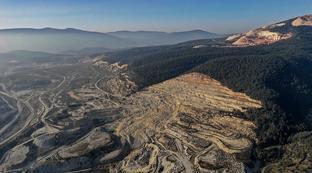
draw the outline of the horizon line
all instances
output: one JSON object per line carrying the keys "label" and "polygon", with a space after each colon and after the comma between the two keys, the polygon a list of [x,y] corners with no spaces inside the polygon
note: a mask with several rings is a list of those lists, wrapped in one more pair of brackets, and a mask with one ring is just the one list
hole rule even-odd
{"label": "horizon line", "polygon": [[117,32],[152,32],[169,33],[167,34],[174,33],[184,32],[197,31],[201,31],[208,32],[214,34],[221,35],[232,34],[230,33],[219,33],[213,32],[203,29],[195,29],[176,31],[171,31],[153,30],[129,30],[123,29],[119,30],[107,31],[99,31],[86,29],[73,27],[66,27],[62,28],[58,27],[10,27],[6,28],[0,28],[0,31],[8,30],[21,29],[19,30],[24,29],[43,30],[46,29],[63,30],[68,30],[72,29],[73,30],[90,32],[99,33],[103,33],[107,34]]}

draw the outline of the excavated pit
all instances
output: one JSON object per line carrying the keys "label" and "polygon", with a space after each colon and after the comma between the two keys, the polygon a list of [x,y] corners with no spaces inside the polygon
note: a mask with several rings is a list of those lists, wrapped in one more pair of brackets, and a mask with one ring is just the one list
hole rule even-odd
{"label": "excavated pit", "polygon": [[256,127],[254,123],[237,117],[237,112],[245,112],[247,109],[260,108],[262,103],[253,99],[242,93],[235,92],[221,85],[221,83],[205,75],[197,73],[190,73],[149,87],[144,91],[134,94],[128,99],[134,102],[130,107],[128,115],[121,122],[115,131],[117,135],[129,139],[133,150],[125,159],[121,168],[127,172],[145,172],[162,171],[167,172],[181,170],[185,172],[189,172],[199,170],[203,172],[216,171],[241,172],[244,168],[243,163],[236,159],[235,155],[239,154],[249,157],[248,153],[257,139],[254,131]]}

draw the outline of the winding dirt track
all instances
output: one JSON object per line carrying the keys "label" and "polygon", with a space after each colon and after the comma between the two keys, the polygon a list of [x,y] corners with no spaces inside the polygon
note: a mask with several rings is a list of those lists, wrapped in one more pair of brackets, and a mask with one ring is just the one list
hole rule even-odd
{"label": "winding dirt track", "polygon": [[[16,108],[17,112],[14,117],[10,122],[0,129],[0,136],[2,136],[5,131],[9,128],[20,118],[21,114],[26,107],[23,107],[22,104],[26,105],[31,112],[30,116],[34,114],[32,107],[28,104],[26,104],[15,95],[15,94],[8,91],[7,90],[5,85],[1,83],[0,82],[0,86],[3,88],[4,92],[0,91],[0,94],[2,94],[16,101],[16,105],[15,110]],[[7,142],[14,138],[22,131],[27,127],[30,121],[29,121],[25,123],[23,127],[13,134],[9,136],[9,137],[4,140],[0,142],[0,146],[4,145]],[[12,108],[15,106],[11,105],[9,106]]]}

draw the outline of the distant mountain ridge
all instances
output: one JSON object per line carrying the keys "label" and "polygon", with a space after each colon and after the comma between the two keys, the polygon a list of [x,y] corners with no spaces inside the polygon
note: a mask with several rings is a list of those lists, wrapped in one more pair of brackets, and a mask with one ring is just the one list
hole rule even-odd
{"label": "distant mountain ridge", "polygon": [[168,32],[148,31],[123,31],[109,32],[108,34],[121,38],[130,39],[128,40],[133,40],[137,43],[145,45],[155,45],[166,44],[170,44],[188,41],[192,40],[205,39],[221,37],[221,35],[201,30],[190,30],[192,31],[172,32]]}
{"label": "distant mountain ridge", "polygon": [[120,48],[126,48],[133,44],[133,42],[128,40],[119,38],[108,34],[96,32],[92,32],[86,31],[70,28],[64,29],[44,28],[40,29],[26,28],[18,28],[14,29],[8,29],[0,30],[0,40],[4,40],[0,45],[0,51],[3,52],[15,50],[28,50],[32,51],[55,52],[59,52],[67,50],[78,49],[82,49],[88,47],[97,47]]}
{"label": "distant mountain ridge", "polygon": [[220,37],[220,35],[200,30],[187,31],[183,32],[175,32],[171,33],[151,31],[120,31],[107,33],[88,31],[81,30],[73,28],[60,29],[52,28],[43,28],[39,29],[29,28],[13,28],[11,29],[4,29],[0,30],[0,39],[2,43],[0,41],[0,52],[5,52],[15,50],[24,50],[50,52],[61,52],[71,50],[76,50],[88,48],[95,48],[102,47],[108,49],[119,49],[135,47],[169,44],[173,44],[181,42],[199,39],[203,39]]}

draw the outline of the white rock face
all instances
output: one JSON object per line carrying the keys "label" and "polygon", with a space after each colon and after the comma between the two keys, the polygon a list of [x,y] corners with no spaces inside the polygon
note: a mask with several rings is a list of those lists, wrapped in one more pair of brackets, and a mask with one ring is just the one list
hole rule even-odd
{"label": "white rock face", "polygon": [[282,22],[266,26],[240,34],[233,35],[228,37],[226,41],[230,42],[233,46],[252,46],[264,44],[270,44],[293,37],[295,34],[296,27],[303,26],[312,26],[312,15],[306,15],[304,16],[298,17],[292,20],[293,21],[289,20]]}
{"label": "white rock face", "polygon": [[242,34],[237,34],[230,36],[225,40],[227,41],[231,41],[236,39],[240,37]]}
{"label": "white rock face", "polygon": [[293,22],[292,20],[292,24],[291,22],[292,26],[298,27],[299,26],[312,26],[312,15],[308,15],[300,17],[296,18]]}
{"label": "white rock face", "polygon": [[281,26],[284,26],[286,24],[284,23],[280,23],[273,25],[279,27]]}
{"label": "white rock face", "polygon": [[191,48],[197,49],[202,48],[208,47],[207,46],[207,45],[196,45]]}
{"label": "white rock face", "polygon": [[281,23],[273,24],[262,28],[267,29],[272,29],[277,27],[281,27],[286,25],[286,23],[282,23],[284,22]]}
{"label": "white rock face", "polygon": [[278,32],[272,32],[268,30],[257,30],[253,31],[250,31],[244,34],[235,41],[232,44],[236,46],[251,46],[263,44],[271,44],[281,40],[284,40],[289,38],[292,37],[292,33],[283,34]]}

